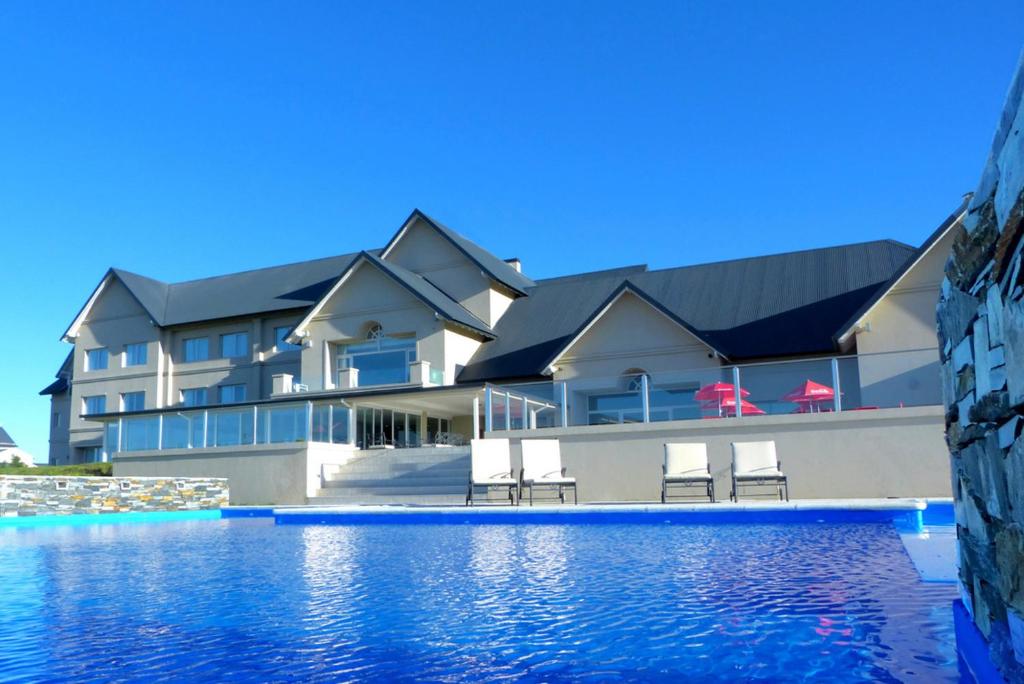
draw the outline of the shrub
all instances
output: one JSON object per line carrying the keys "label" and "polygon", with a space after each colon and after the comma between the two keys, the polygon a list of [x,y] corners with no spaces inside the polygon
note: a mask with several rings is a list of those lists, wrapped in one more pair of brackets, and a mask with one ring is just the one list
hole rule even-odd
{"label": "shrub", "polygon": [[0,464],[0,475],[33,475],[42,476],[55,475],[78,476],[99,476],[108,477],[112,476],[112,463],[90,463],[75,465],[29,467],[23,464],[17,465],[13,464]]}

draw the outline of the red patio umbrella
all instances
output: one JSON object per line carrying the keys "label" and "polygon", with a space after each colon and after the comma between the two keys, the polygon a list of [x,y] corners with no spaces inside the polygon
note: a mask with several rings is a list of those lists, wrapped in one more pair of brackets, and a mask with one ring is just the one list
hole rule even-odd
{"label": "red patio umbrella", "polygon": [[[700,402],[705,402],[704,409],[717,409],[721,417],[724,404],[723,399],[729,397],[735,404],[735,398],[736,386],[730,383],[720,382],[716,382],[702,387],[694,394],[695,399]],[[741,397],[749,396],[750,392],[740,387]]]}
{"label": "red patio umbrella", "polygon": [[813,404],[820,402],[833,401],[835,396],[834,390],[830,387],[815,382],[808,379],[799,386],[783,396],[783,400],[791,402],[800,405],[800,412],[805,412],[810,410]]}
{"label": "red patio umbrella", "polygon": [[[741,398],[741,405],[742,415],[746,416],[753,415],[766,415],[766,412],[747,400]],[[721,402],[721,408],[726,415],[735,415],[735,397],[724,397]],[[713,408],[717,405],[711,404],[708,408]]]}
{"label": "red patio umbrella", "polygon": [[[735,385],[723,382],[716,382],[702,387],[696,392],[694,396],[697,401],[713,402],[717,402],[724,396],[735,397]],[[741,397],[748,397],[750,392],[740,387]]]}

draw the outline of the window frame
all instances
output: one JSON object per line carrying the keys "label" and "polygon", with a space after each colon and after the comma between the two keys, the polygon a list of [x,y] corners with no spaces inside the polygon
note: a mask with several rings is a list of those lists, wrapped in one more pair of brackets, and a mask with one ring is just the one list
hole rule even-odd
{"label": "window frame", "polygon": [[[120,393],[121,412],[133,412],[145,410],[145,396],[146,392],[142,389],[137,391],[132,391]],[[127,397],[141,397],[142,404],[142,408],[128,408],[126,400]]]}
{"label": "window frame", "polygon": [[[124,344],[122,359],[122,367],[136,367],[148,365],[148,343],[143,342]],[[131,350],[137,350],[141,349],[141,361],[131,362]]]}
{"label": "window frame", "polygon": [[[247,387],[246,383],[230,383],[218,385],[218,396],[219,404],[224,405],[229,405],[243,403],[247,400]],[[240,387],[242,394],[241,398],[236,398],[229,401],[225,400],[224,393],[224,389],[236,390]]]}
{"label": "window frame", "polygon": [[[195,363],[209,360],[209,336],[196,336],[198,337],[182,338],[182,363]],[[199,343],[201,340],[205,345],[205,355],[201,358],[189,358],[189,343]]]}
{"label": "window frame", "polygon": [[[82,414],[86,416],[106,414],[106,397],[105,393],[100,395],[90,395],[82,397]],[[90,401],[91,400],[101,401],[101,410],[97,411],[89,411]]]}
{"label": "window frame", "polygon": [[289,326],[274,326],[274,347],[276,352],[280,353],[290,351],[298,351],[302,349],[301,345],[293,344],[288,342],[284,339],[293,326]]}
{"label": "window frame", "polygon": [[[179,389],[179,395],[180,405],[187,408],[196,408],[209,406],[209,392],[207,387],[192,387],[188,388],[183,388]],[[186,398],[190,393],[202,393],[203,400],[202,403],[187,403]]]}
{"label": "window frame", "polygon": [[[105,370],[109,370],[109,350],[105,347],[96,347],[98,348],[86,349],[85,352],[85,372],[91,372]],[[103,355],[103,365],[99,367],[94,366],[92,354],[102,351]]]}
{"label": "window frame", "polygon": [[[237,332],[223,333],[219,335],[220,353],[220,358],[245,358],[249,356],[249,335],[247,331],[235,331]],[[228,354],[225,348],[225,342],[230,339],[233,340],[237,338],[241,338],[243,342],[238,350],[241,353]]]}

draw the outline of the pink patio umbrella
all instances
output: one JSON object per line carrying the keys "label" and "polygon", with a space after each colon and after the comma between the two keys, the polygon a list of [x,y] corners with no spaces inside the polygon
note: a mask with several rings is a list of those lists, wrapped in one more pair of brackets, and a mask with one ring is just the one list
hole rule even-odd
{"label": "pink patio umbrella", "polygon": [[[717,408],[721,416],[724,405],[723,400],[727,398],[731,399],[734,406],[736,389],[734,384],[722,382],[717,382],[701,387],[694,395],[695,400],[705,403],[704,408],[709,409]],[[751,393],[741,387],[740,390],[741,397],[748,397]]]}
{"label": "pink patio umbrella", "polygon": [[800,412],[809,412],[817,402],[833,401],[835,396],[834,390],[830,387],[815,382],[808,379],[799,386],[783,396],[783,400],[798,404]]}
{"label": "pink patio umbrella", "polygon": [[[766,415],[766,412],[747,400],[741,398],[741,407],[742,415],[746,416],[757,415]],[[720,406],[726,416],[734,416],[736,413],[736,405],[734,397],[726,397],[722,399]],[[709,409],[715,407],[709,403]]]}

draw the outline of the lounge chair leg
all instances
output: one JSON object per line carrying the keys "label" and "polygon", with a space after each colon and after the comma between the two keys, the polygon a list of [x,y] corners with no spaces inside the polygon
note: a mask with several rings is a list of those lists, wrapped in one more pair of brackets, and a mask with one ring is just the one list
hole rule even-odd
{"label": "lounge chair leg", "polygon": [[709,482],[709,499],[710,503],[714,503],[715,501],[714,484],[713,480]]}
{"label": "lounge chair leg", "polygon": [[531,508],[533,505],[533,487],[531,484],[530,489],[530,490],[529,500]]}

